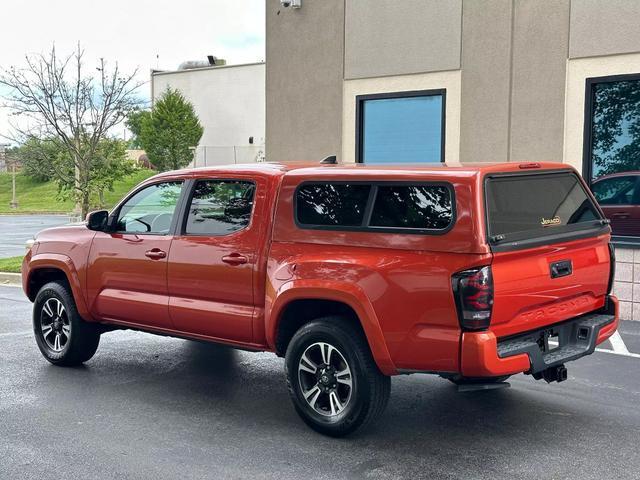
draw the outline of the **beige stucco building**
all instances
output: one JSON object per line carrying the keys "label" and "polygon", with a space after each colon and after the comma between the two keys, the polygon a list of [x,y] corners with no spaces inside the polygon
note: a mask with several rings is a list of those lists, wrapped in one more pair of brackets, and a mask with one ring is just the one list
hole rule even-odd
{"label": "beige stucco building", "polygon": [[[399,152],[397,160],[458,162],[559,161],[572,164],[590,181],[612,172],[640,171],[640,139],[632,128],[640,119],[640,81],[640,2],[627,0],[302,0],[300,8],[285,8],[279,0],[266,0],[266,135],[267,161],[317,160],[334,153],[342,162],[376,162],[396,161],[390,152]],[[617,236],[617,281],[614,289],[621,300],[623,318],[640,320],[640,254],[638,238],[628,232]],[[612,120],[614,131],[601,123],[614,89],[624,112]],[[640,203],[640,179],[635,200]]]}

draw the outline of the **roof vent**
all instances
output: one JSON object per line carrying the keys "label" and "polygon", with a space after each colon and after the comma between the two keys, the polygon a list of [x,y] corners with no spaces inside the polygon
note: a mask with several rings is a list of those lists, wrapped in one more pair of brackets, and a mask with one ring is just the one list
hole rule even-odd
{"label": "roof vent", "polygon": [[321,161],[320,164],[337,164],[337,159],[335,155],[330,155],[332,156],[328,156]]}
{"label": "roof vent", "polygon": [[179,65],[178,70],[187,70],[200,68],[204,68],[214,66],[219,66],[226,65],[226,60],[216,57],[212,55],[208,55],[206,60],[189,60],[184,62]]}

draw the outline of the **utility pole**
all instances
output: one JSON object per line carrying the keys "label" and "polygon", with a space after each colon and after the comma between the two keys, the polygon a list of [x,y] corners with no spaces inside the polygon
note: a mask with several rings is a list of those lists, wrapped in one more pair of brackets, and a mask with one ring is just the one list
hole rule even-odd
{"label": "utility pole", "polygon": [[6,151],[7,147],[10,147],[10,144],[0,144],[0,159],[4,160],[4,164],[8,171],[9,164],[11,161],[12,169],[12,199],[10,203],[10,208],[14,209],[18,208],[18,204],[16,194],[16,173],[17,161],[15,158],[9,159]]}
{"label": "utility pole", "polygon": [[13,209],[17,209],[18,207],[18,203],[16,195],[16,167],[17,161],[16,159],[12,159],[12,200],[10,203],[10,208]]}

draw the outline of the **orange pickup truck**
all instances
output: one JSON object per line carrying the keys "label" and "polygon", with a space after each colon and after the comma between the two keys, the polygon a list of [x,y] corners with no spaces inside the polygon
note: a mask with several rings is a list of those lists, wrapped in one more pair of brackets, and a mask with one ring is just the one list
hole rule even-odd
{"label": "orange pickup truck", "polygon": [[347,434],[379,417],[387,404],[392,374],[435,373],[469,390],[502,386],[509,375],[524,373],[549,382],[566,380],[566,363],[592,353],[596,346],[614,333],[618,324],[618,302],[611,292],[614,269],[609,223],[577,172],[567,165],[544,163],[402,166],[264,164],[173,171],[156,175],[138,186],[112,210],[89,213],[86,224],[48,229],[38,235],[23,263],[23,288],[34,304],[33,325],[37,344],[45,358],[55,365],[73,365],[88,361],[96,351],[102,334],[115,329],[134,329],[165,335],[221,343],[248,350],[269,351],[285,357],[287,381],[294,407],[308,426],[333,437]]}

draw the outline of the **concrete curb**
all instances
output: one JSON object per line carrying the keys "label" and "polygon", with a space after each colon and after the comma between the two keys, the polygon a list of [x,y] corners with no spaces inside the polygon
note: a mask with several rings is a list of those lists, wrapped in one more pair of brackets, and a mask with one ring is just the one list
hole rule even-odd
{"label": "concrete curb", "polygon": [[0,272],[0,286],[21,286],[22,283],[21,278],[21,274],[17,273]]}

